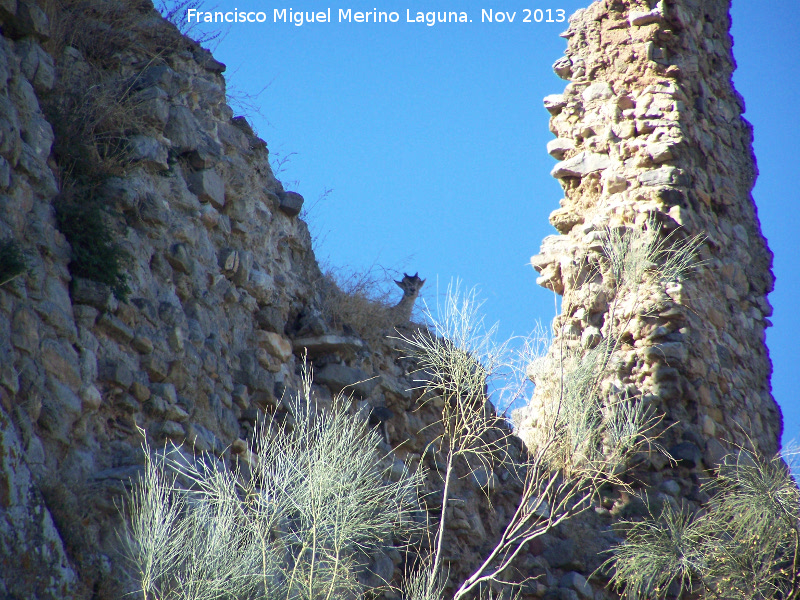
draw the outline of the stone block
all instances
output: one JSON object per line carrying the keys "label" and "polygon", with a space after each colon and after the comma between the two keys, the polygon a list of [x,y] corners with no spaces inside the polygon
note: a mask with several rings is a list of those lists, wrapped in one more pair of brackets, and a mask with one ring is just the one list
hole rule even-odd
{"label": "stone block", "polygon": [[293,217],[299,215],[303,205],[304,200],[303,196],[295,192],[278,192],[279,202],[279,206],[280,210],[289,216]]}
{"label": "stone block", "polygon": [[55,438],[66,443],[70,442],[69,434],[75,421],[79,418],[82,408],[82,402],[75,392],[52,376],[47,377],[47,393],[43,395],[41,411],[37,422]]}
{"label": "stone block", "polygon": [[121,343],[126,344],[132,341],[134,337],[134,333],[132,329],[125,324],[120,318],[108,313],[103,313],[97,321],[97,325],[101,328],[111,337]]}
{"label": "stone block", "polygon": [[562,576],[559,582],[559,587],[574,590],[581,600],[592,600],[594,596],[593,590],[583,575],[575,571],[571,571]]}
{"label": "stone block", "polygon": [[200,171],[191,173],[186,179],[189,190],[198,197],[201,202],[206,202],[211,203],[213,207],[220,211],[225,204],[225,187],[224,182],[214,169],[207,169]]}
{"label": "stone block", "polygon": [[154,348],[153,342],[150,339],[150,338],[144,335],[136,335],[133,339],[131,343],[134,349],[138,352],[142,354],[149,354],[153,352]]}
{"label": "stone block", "polygon": [[368,396],[380,382],[378,377],[371,378],[366,372],[360,369],[336,364],[329,364],[315,372],[315,383],[327,386],[333,393],[337,393],[341,392],[347,395],[351,393],[363,398]]}
{"label": "stone block", "polygon": [[683,442],[669,448],[668,452],[678,463],[680,465],[690,468],[694,468],[699,464],[702,457],[702,452],[693,442]]}
{"label": "stone block", "polygon": [[277,333],[265,331],[257,331],[256,336],[259,346],[266,350],[271,355],[283,362],[287,362],[292,355],[293,348],[290,340]]}
{"label": "stone block", "polygon": [[552,94],[547,96],[543,100],[544,107],[553,115],[560,113],[567,103],[563,94]]}
{"label": "stone block", "polygon": [[164,358],[156,354],[149,354],[141,358],[140,364],[153,382],[162,382],[167,378],[169,371],[169,366]]}
{"label": "stone block", "polygon": [[38,353],[40,340],[39,333],[39,321],[35,313],[30,308],[22,307],[15,312],[11,320],[11,342],[14,347],[31,355]]}
{"label": "stone block", "polygon": [[122,362],[108,361],[98,366],[98,377],[99,379],[120,387],[125,390],[130,388],[134,380],[132,371]]}
{"label": "stone block", "polygon": [[581,177],[589,173],[599,171],[610,167],[612,164],[611,158],[606,154],[599,154],[588,151],[584,151],[569,159],[558,163],[551,172],[551,176],[558,179],[566,177]]}
{"label": "stone block", "polygon": [[79,358],[76,352],[72,347],[54,340],[46,340],[42,342],[41,353],[41,363],[45,371],[68,386],[73,389],[78,389],[81,384],[81,372]]}
{"label": "stone block", "polygon": [[553,64],[552,68],[556,75],[562,79],[569,80],[572,75],[572,67],[573,67],[571,59],[565,56],[559,59]]}
{"label": "stone block", "polygon": [[128,156],[131,161],[140,163],[154,167],[160,170],[166,170],[169,168],[168,161],[168,151],[166,146],[158,140],[152,137],[143,135],[133,135],[127,139],[127,144]]}
{"label": "stone block", "polygon": [[190,415],[184,408],[179,405],[175,404],[166,404],[164,415],[166,419],[171,420],[177,422],[183,422],[187,420]]}
{"label": "stone block", "polygon": [[575,144],[574,140],[567,138],[557,138],[547,143],[547,153],[558,160],[562,160],[566,152],[575,149]]}
{"label": "stone block", "polygon": [[607,82],[597,82],[590,85],[582,91],[582,99],[587,103],[598,100],[606,100],[613,97],[613,92],[610,86]]}
{"label": "stone block", "polygon": [[262,307],[254,316],[260,328],[277,333],[283,333],[286,325],[287,317],[280,308],[272,306]]}
{"label": "stone block", "polygon": [[155,64],[144,69],[133,78],[132,85],[133,90],[140,90],[157,86],[167,90],[171,87],[174,78],[176,74],[171,68],[165,65],[161,65]]}
{"label": "stone block", "polygon": [[55,81],[55,65],[52,57],[46,52],[30,37],[19,42],[16,48],[17,54],[20,58],[20,67],[23,74],[31,83],[37,91],[48,91],[52,89]]}
{"label": "stone block", "polygon": [[359,338],[353,337],[330,334],[331,335],[324,335],[294,339],[293,344],[295,353],[302,355],[305,350],[310,356],[338,352],[355,352],[359,350],[363,347],[363,343]]}
{"label": "stone block", "polygon": [[101,394],[95,385],[91,384],[81,389],[79,394],[82,405],[82,409],[84,412],[97,410],[102,405],[103,399]]}
{"label": "stone block", "polygon": [[194,261],[190,255],[186,245],[182,243],[177,243],[171,245],[165,255],[168,262],[176,272],[187,274],[193,273],[194,269]]}
{"label": "stone block", "polygon": [[663,166],[657,169],[651,169],[640,174],[638,178],[642,186],[657,186],[668,185],[685,186],[689,184],[689,178],[683,170],[670,166]]}
{"label": "stone block", "polygon": [[186,438],[186,432],[184,428],[181,424],[174,421],[169,421],[169,420],[162,423],[158,429],[158,433],[163,437],[176,441],[182,440]]}
{"label": "stone block", "polygon": [[641,11],[635,10],[630,12],[628,19],[631,26],[643,26],[654,23],[662,22],[664,15],[663,0],[661,0],[656,7],[649,11]]}

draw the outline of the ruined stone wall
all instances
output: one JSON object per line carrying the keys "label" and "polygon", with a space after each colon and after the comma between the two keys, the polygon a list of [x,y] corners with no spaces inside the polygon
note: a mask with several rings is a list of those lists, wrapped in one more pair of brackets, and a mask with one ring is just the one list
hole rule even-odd
{"label": "ruined stone wall", "polygon": [[[316,372],[315,396],[323,405],[340,389],[353,390],[353,410],[382,428],[388,462],[399,470],[406,459],[428,468],[426,516],[436,522],[442,457],[424,450],[437,430],[426,427],[438,417],[436,402],[420,407],[411,364],[379,331],[367,339],[324,310],[324,286],[300,212],[303,199],[282,187],[270,170],[266,145],[226,104],[223,66],[161,19],[148,2],[48,2],[0,0],[0,243],[12,240],[23,250],[28,270],[0,289],[0,596],[18,599],[120,598],[124,588],[116,535],[119,501],[142,465],[140,426],[154,448],[172,441],[191,451],[210,451],[227,463],[244,452],[256,422],[266,414],[288,414],[281,397],[298,388],[300,357],[306,347]],[[749,194],[754,175],[749,126],[740,118],[741,100],[731,88],[727,4],[682,2],[656,6],[609,1],[596,3],[571,19],[567,56],[556,64],[556,71],[571,81],[564,93],[546,99],[556,140],[549,146],[566,197],[550,219],[561,234],[547,239],[535,262],[543,284],[563,294],[574,310],[556,320],[578,340],[602,335],[604,309],[598,287],[574,287],[573,270],[607,223],[634,223],[656,214],[666,228],[707,235],[701,271],[631,329],[628,369],[620,378],[656,402],[676,424],[665,441],[683,461],[677,470],[655,461],[644,481],[674,500],[699,498],[699,476],[712,467],[730,441],[743,442],[745,431],[766,451],[774,450],[781,423],[768,386],[769,363],[763,343],[771,284],[768,255]],[[507,576],[526,581],[523,597],[603,598],[607,594],[583,579],[598,563],[598,553],[616,539],[609,525],[626,499],[614,497],[586,519],[534,541]],[[462,464],[452,494],[445,560],[452,581],[461,580],[487,551],[519,499],[519,483],[503,466],[470,474]],[[59,228],[56,205],[90,198],[105,206],[104,221],[128,255],[129,299],[121,303],[106,286],[73,274],[73,249]],[[113,108],[126,107],[112,126],[120,155],[98,159],[108,173],[76,186],[61,133],[77,109]],[[402,576],[404,556],[390,545],[366,561],[364,584]],[[60,110],[67,91],[80,101]],[[94,83],[66,89],[70,81]]]}
{"label": "ruined stone wall", "polygon": [[[345,313],[335,315],[323,300],[330,287],[316,263],[307,226],[300,217],[303,198],[284,189],[271,172],[266,144],[226,103],[224,65],[161,18],[151,4],[100,0],[58,3],[15,0],[0,3],[0,243],[13,242],[21,249],[28,269],[0,289],[0,596],[13,599],[122,598],[126,588],[117,534],[121,501],[143,465],[141,427],[153,449],[173,442],[189,453],[210,452],[230,466],[236,455],[245,459],[255,424],[269,415],[290,419],[286,398],[300,388],[300,366],[306,349],[316,375],[313,397],[323,406],[342,390],[353,396],[352,411],[382,428],[387,465],[396,476],[407,460],[430,471],[419,519],[437,523],[441,505],[441,456],[422,453],[438,430],[429,427],[442,413],[434,401],[420,408],[411,365],[386,337],[394,322],[359,337]],[[463,579],[498,532],[520,491],[510,482],[491,508],[488,500],[510,476],[503,468],[471,474],[460,464],[458,481],[453,485],[445,562],[453,581]],[[109,286],[75,274],[75,250],[60,229],[60,206],[99,203],[107,231],[128,256],[124,264],[130,290],[126,302],[116,298]],[[390,541],[384,550],[365,559],[362,580],[368,586],[402,578],[405,558]]]}
{"label": "ruined stone wall", "polygon": [[[563,296],[564,312],[554,320],[554,351],[562,344],[589,348],[610,331],[608,284],[599,270],[587,277],[585,267],[601,253],[605,228],[640,227],[655,221],[673,241],[699,235],[704,239],[696,258],[700,265],[686,280],[645,298],[640,316],[624,326],[618,368],[606,388],[635,394],[664,414],[662,443],[679,463],[674,467],[656,453],[636,474],[655,499],[694,506],[705,497],[699,485],[733,446],[754,444],[762,453],[777,451],[782,427],[780,412],[770,393],[771,366],[764,340],[772,310],[766,296],[772,289],[771,254],[762,235],[751,193],[757,172],[752,150],[752,128],[741,116],[745,103],[730,83],[734,64],[728,1],[668,0],[660,2],[601,0],[571,16],[565,55],[552,66],[557,74],[569,82],[563,92],[544,98],[554,138],[546,149],[558,161],[551,173],[564,189],[564,197],[549,218],[559,234],[547,237],[531,262],[540,275],[537,282]],[[608,497],[597,510],[592,527],[604,529],[631,499]],[[535,421],[536,404],[549,400],[538,393],[531,409]]]}

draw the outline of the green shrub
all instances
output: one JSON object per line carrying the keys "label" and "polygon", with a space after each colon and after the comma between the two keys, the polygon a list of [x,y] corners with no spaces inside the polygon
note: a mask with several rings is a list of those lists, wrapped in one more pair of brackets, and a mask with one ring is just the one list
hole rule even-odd
{"label": "green shrub", "polygon": [[75,200],[62,200],[57,206],[57,222],[59,230],[65,235],[72,248],[72,257],[69,268],[72,275],[85,278],[108,285],[116,297],[124,302],[130,292],[128,277],[124,270],[130,256],[114,241],[114,235],[104,216],[104,210],[100,203],[91,198],[81,205]]}
{"label": "green shrub", "polygon": [[800,596],[800,491],[781,455],[766,459],[742,447],[737,454],[728,456],[718,470],[717,477],[705,485],[713,494],[700,512],[676,511],[667,504],[657,517],[642,521],[625,521],[619,525],[627,530],[626,541],[616,548],[613,555],[604,565],[613,570],[612,583],[629,598],[664,598],[669,593],[711,599],[742,600],[795,599]]}
{"label": "green shrub", "polygon": [[14,279],[26,271],[27,266],[24,256],[18,243],[13,240],[7,240],[0,243],[0,286]]}

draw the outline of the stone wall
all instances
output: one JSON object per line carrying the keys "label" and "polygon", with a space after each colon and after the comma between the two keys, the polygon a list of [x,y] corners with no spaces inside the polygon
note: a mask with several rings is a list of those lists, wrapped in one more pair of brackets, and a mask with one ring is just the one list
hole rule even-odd
{"label": "stone wall", "polygon": [[[353,395],[352,410],[383,429],[387,466],[400,470],[407,459],[430,470],[421,520],[439,521],[442,457],[423,452],[437,430],[427,427],[442,414],[434,401],[420,408],[411,364],[389,339],[393,320],[359,338],[346,313],[333,315],[323,300],[331,285],[318,269],[306,223],[299,217],[303,197],[284,188],[271,171],[266,143],[226,104],[224,66],[161,18],[149,3],[105,1],[38,4],[33,0],[0,3],[0,242],[14,241],[23,252],[28,269],[0,289],[0,597],[18,599],[121,598],[126,588],[116,531],[120,524],[119,504],[143,465],[141,427],[154,449],[173,442],[191,453],[210,452],[229,466],[236,454],[243,458],[257,422],[268,415],[287,416],[288,396],[300,388],[301,357],[306,350],[316,374],[315,399],[324,406],[340,390]],[[491,508],[488,499],[510,476],[503,468],[471,476],[462,464],[454,487],[445,561],[453,580],[463,579],[497,533],[520,488],[509,482]],[[130,290],[126,301],[119,300],[108,286],[75,274],[75,251],[59,228],[63,206],[100,205],[103,227],[128,257],[124,264]],[[362,579],[367,586],[401,578],[407,557],[390,545],[365,561]]]}
{"label": "stone wall", "polygon": [[[392,328],[363,335],[324,308],[327,282],[316,265],[299,195],[284,189],[271,172],[266,145],[226,103],[223,65],[160,18],[148,2],[70,1],[0,0],[0,243],[12,240],[23,250],[28,270],[0,288],[0,596],[17,599],[118,598],[126,590],[115,533],[120,521],[118,504],[142,465],[140,426],[154,448],[173,441],[190,451],[211,452],[228,464],[244,451],[257,421],[267,414],[287,415],[283,397],[299,388],[300,355],[307,349],[316,373],[315,397],[324,405],[335,392],[353,390],[353,411],[382,428],[388,467],[409,459],[430,469],[426,492],[441,491],[441,456],[423,452],[436,430],[427,428],[440,414],[435,402],[420,406],[411,363],[385,336]],[[706,234],[703,268],[650,317],[633,323],[627,371],[620,377],[662,407],[672,424],[665,441],[682,460],[677,470],[654,462],[644,480],[672,499],[700,499],[699,480],[732,442],[742,443],[746,432],[765,451],[775,450],[781,421],[768,389],[769,364],[762,338],[769,314],[770,261],[749,194],[755,172],[741,100],[732,89],[727,4],[679,2],[653,7],[609,0],[597,3],[571,18],[567,56],[556,63],[556,71],[570,81],[564,93],[545,99],[556,140],[549,145],[566,197],[550,219],[560,234],[546,240],[535,261],[542,284],[563,294],[574,310],[555,321],[578,340],[602,334],[604,309],[598,287],[574,287],[572,269],[593,247],[604,225],[637,223],[654,214],[667,229]],[[512,578],[539,577],[524,586],[523,597],[603,598],[607,592],[588,588],[583,577],[597,565],[598,553],[616,540],[609,524],[626,499],[613,496],[589,518],[536,540],[517,561]],[[488,550],[519,499],[520,484],[505,467],[472,474],[461,464],[453,495],[445,558],[452,582],[462,579]],[[129,298],[121,302],[106,285],[75,275],[74,249],[59,229],[59,206],[92,201],[103,207],[103,225],[128,256]],[[402,576],[406,557],[390,544],[365,563],[364,584]],[[420,507],[437,521],[436,502]]]}
{"label": "stone wall", "polygon": [[[757,172],[752,149],[752,127],[742,116],[744,101],[733,88],[729,1],[653,1],[601,0],[572,16],[564,37],[568,40],[567,53],[552,66],[557,75],[569,82],[563,92],[544,98],[554,138],[546,149],[558,162],[551,172],[564,189],[564,197],[549,217],[558,234],[547,237],[531,263],[540,275],[537,283],[562,295],[564,311],[553,322],[553,353],[562,345],[590,347],[625,320],[609,313],[609,287],[599,270],[587,277],[586,264],[596,263],[605,229],[643,227],[647,222],[660,224],[663,238],[671,234],[671,242],[702,236],[695,271],[682,282],[645,298],[641,316],[624,325],[618,370],[606,383],[608,388],[636,395],[663,414],[661,442],[679,462],[672,466],[656,452],[636,475],[656,500],[695,506],[706,497],[699,485],[736,445],[755,445],[760,452],[773,453],[778,449],[782,425],[780,412],[770,393],[771,366],[764,340],[772,310],[766,296],[772,290],[771,255],[761,231],[751,193]],[[605,497],[591,528],[607,528],[613,517],[633,509],[630,497]],[[536,406],[549,400],[537,393],[526,423],[535,422]]]}

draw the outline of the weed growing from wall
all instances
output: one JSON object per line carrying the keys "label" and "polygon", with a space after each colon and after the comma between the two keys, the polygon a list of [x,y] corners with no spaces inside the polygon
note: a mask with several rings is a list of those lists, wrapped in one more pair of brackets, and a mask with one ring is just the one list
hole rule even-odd
{"label": "weed growing from wall", "polygon": [[130,291],[125,269],[130,257],[114,240],[112,229],[106,222],[107,217],[102,206],[90,198],[84,202],[62,200],[57,206],[57,222],[59,230],[65,235],[72,248],[70,271],[74,276],[86,278],[107,285],[119,300],[125,301]]}
{"label": "weed growing from wall", "polygon": [[[606,231],[595,269],[602,274],[611,291],[606,332],[592,349],[561,342],[533,363],[536,367],[527,373],[538,387],[539,405],[516,414],[516,433],[524,440],[527,451],[515,466],[525,474],[521,501],[502,535],[475,571],[454,591],[454,600],[509,584],[502,575],[531,540],[551,532],[555,527],[591,508],[605,485],[634,493],[622,476],[639,453],[657,448],[654,439],[660,419],[641,397],[613,394],[602,386],[615,369],[614,358],[620,350],[619,341],[631,319],[645,310],[642,300],[645,287],[661,288],[688,275],[699,239],[678,240],[662,234],[656,222],[649,221],[642,227],[629,227]],[[487,381],[520,371],[509,367],[505,344],[493,344],[494,329],[484,327],[474,294],[451,289],[442,311],[428,316],[437,335],[422,330],[400,337],[422,369],[421,386],[429,396],[443,396],[442,435],[431,444],[446,457],[441,516],[427,574],[411,581],[418,597],[422,580],[428,584],[422,599],[439,600],[442,596],[442,539],[446,527],[449,486],[455,460],[465,460],[472,469],[489,469],[494,461],[504,461],[504,432],[486,399]],[[512,380],[509,388],[524,393],[525,386]]]}
{"label": "weed growing from wall", "polygon": [[643,521],[624,521],[618,526],[627,531],[626,541],[616,548],[604,567],[613,569],[612,583],[628,598],[665,598],[667,594],[712,599],[721,598],[737,600],[797,599],[800,595],[800,493],[788,466],[781,455],[767,459],[748,449],[739,448],[737,453],[729,455],[719,467],[716,478],[705,485],[712,495],[701,511],[692,514],[686,508],[677,511],[666,504],[659,514]]}

